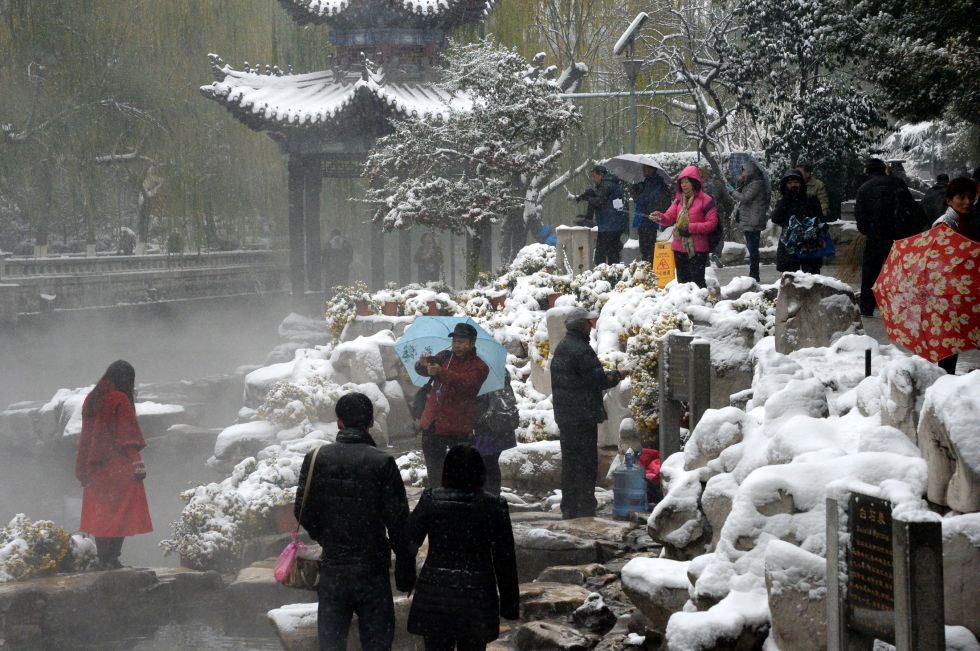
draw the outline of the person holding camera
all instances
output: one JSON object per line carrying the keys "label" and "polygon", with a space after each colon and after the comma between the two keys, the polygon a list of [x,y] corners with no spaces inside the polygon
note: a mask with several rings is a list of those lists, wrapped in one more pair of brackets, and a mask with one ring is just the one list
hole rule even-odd
{"label": "person holding camera", "polygon": [[474,426],[477,395],[489,373],[489,366],[476,355],[477,329],[468,323],[458,323],[450,335],[451,347],[434,355],[423,354],[416,363],[415,370],[420,376],[434,378],[419,421],[422,431],[422,450],[425,461],[429,486],[438,486],[442,476],[444,463],[448,449],[455,444],[464,443],[474,444]]}
{"label": "person holding camera", "polygon": [[604,165],[595,165],[590,175],[595,186],[577,196],[568,196],[578,202],[585,201],[589,205],[585,223],[589,224],[589,216],[594,216],[598,234],[594,256],[594,264],[612,264],[620,262],[623,245],[621,238],[627,227],[623,187],[618,178],[609,172]]}

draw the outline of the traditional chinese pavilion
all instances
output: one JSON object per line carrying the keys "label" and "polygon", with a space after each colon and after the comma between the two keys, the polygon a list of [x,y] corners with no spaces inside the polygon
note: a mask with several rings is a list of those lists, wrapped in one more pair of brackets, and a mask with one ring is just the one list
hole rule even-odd
{"label": "traditional chinese pavilion", "polygon": [[[320,197],[323,177],[357,177],[375,139],[389,132],[389,119],[395,115],[406,115],[425,120],[442,118],[458,101],[437,86],[435,65],[440,51],[447,45],[450,30],[484,19],[494,0],[278,0],[298,25],[327,24],[334,53],[329,69],[300,74],[277,68],[244,66],[243,70],[232,69],[216,55],[210,55],[216,81],[201,87],[202,94],[226,107],[242,124],[271,136],[288,156],[290,279],[294,296],[321,289]],[[375,284],[384,276],[375,270],[372,274]]]}

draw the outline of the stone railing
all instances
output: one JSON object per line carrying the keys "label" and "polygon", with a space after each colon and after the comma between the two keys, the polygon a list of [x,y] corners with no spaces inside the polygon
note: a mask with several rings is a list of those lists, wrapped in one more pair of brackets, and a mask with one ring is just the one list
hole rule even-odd
{"label": "stone railing", "polygon": [[51,275],[79,275],[158,270],[204,268],[214,268],[227,266],[285,264],[285,251],[264,250],[260,251],[244,251],[174,254],[154,254],[138,256],[119,256],[115,255],[91,257],[75,256],[32,258],[15,258],[7,257],[5,261],[0,261],[0,278],[12,280],[28,277]]}
{"label": "stone railing", "polygon": [[56,310],[112,307],[119,305],[165,301],[178,301],[286,291],[288,263],[286,251],[238,251],[204,254],[44,258],[30,259],[6,259],[0,274],[0,324],[14,324],[20,315]]}

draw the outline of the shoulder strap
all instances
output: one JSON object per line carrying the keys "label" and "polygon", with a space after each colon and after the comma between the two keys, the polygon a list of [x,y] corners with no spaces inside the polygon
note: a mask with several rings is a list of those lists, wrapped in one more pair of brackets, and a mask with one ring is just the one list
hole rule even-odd
{"label": "shoulder strap", "polygon": [[303,498],[301,505],[299,517],[297,520],[297,525],[294,533],[298,533],[309,491],[312,477],[314,473],[316,459],[319,451],[322,445],[314,449],[304,488]]}

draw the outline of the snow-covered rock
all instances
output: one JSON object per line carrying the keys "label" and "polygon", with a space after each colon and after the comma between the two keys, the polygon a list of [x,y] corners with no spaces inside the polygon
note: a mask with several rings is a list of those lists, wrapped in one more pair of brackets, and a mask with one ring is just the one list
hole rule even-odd
{"label": "snow-covered rock", "polygon": [[820,651],[827,648],[826,633],[827,622],[826,605],[826,560],[822,557],[803,550],[794,545],[780,541],[772,541],[767,545],[765,553],[765,578],[772,623],[770,637],[779,649],[791,649],[795,651]]}
{"label": "snow-covered rock", "polygon": [[980,511],[980,405],[980,371],[974,371],[964,376],[942,376],[926,391],[918,431],[918,442],[929,467],[928,496],[930,501],[944,505],[957,512],[968,513]]}
{"label": "snow-covered rock", "polygon": [[559,441],[543,441],[533,443],[521,444],[502,453],[499,462],[503,483],[511,487],[534,491],[542,489],[549,490],[556,486],[560,486],[561,472],[561,450]]}
{"label": "snow-covered rock", "polygon": [[943,538],[943,574],[945,623],[952,625],[962,625],[969,629],[975,636],[980,637],[980,620],[977,616],[977,606],[980,602],[980,554],[980,513],[973,513],[944,518],[942,522]]}
{"label": "snow-covered rock", "polygon": [[629,561],[623,568],[621,575],[624,592],[637,607],[652,623],[655,630],[665,631],[670,616],[681,611],[688,600],[691,586],[688,576],[689,562],[657,558],[638,557]]}
{"label": "snow-covered rock", "polygon": [[829,346],[837,339],[845,334],[861,331],[861,323],[859,310],[854,292],[848,285],[830,277],[799,272],[787,272],[782,275],[776,306],[776,321],[775,326],[776,350],[783,353],[789,353],[800,348]]}
{"label": "snow-covered rock", "polygon": [[892,426],[904,432],[913,442],[917,441],[916,432],[925,394],[928,388],[939,378],[945,376],[945,372],[937,366],[917,356],[910,356],[893,359],[884,367],[879,375],[880,409],[882,424]]}

